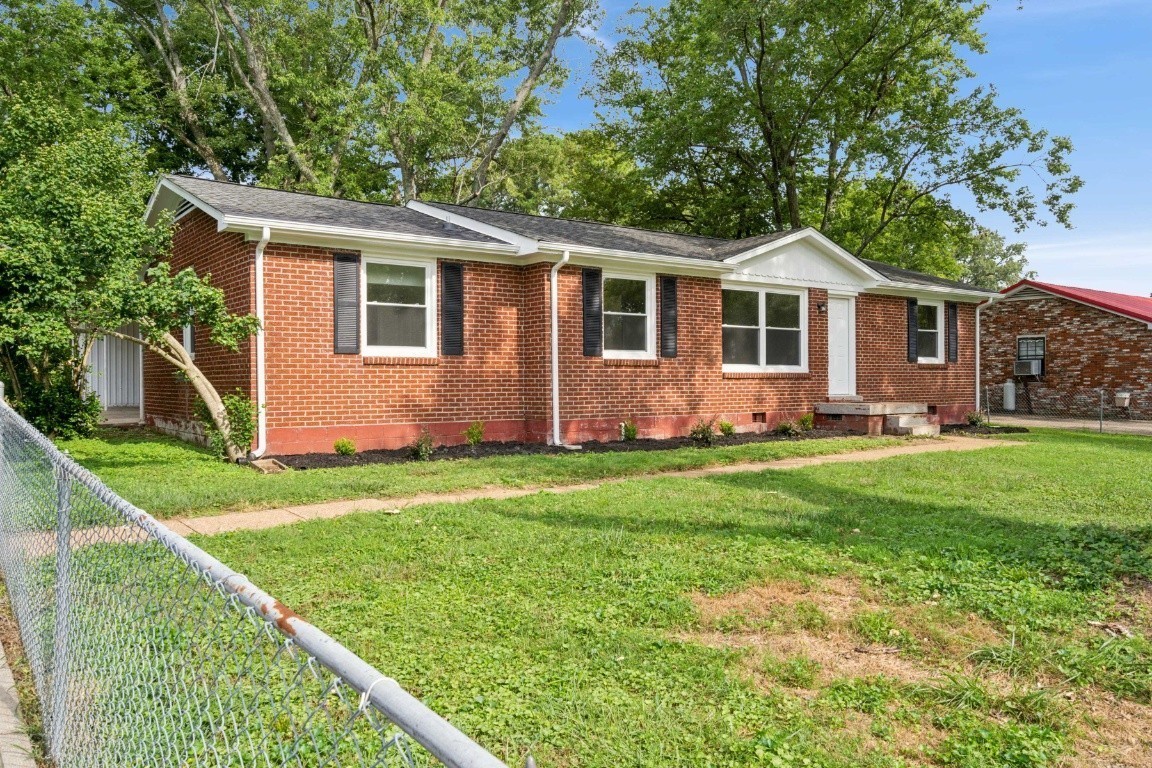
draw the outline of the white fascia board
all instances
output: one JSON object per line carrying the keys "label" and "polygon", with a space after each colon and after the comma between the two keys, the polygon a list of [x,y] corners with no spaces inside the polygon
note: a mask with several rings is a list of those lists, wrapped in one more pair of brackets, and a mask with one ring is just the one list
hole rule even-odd
{"label": "white fascia board", "polygon": [[145,221],[151,221],[157,205],[160,193],[165,190],[169,191],[196,206],[217,221],[219,229],[223,229],[224,216],[221,212],[170,180],[163,177],[150,197],[145,213]]}
{"label": "white fascia board", "polygon": [[870,283],[861,285],[823,281],[799,279],[780,275],[768,275],[737,273],[726,276],[726,280],[751,286],[757,285],[768,286],[773,285],[826,290],[831,294],[842,296],[854,296],[869,289]]}
{"label": "white fascia board", "polygon": [[973,290],[885,280],[875,286],[865,289],[869,293],[917,297],[922,296],[926,298],[949,298],[968,303],[980,303],[1000,294],[991,291]]}
{"label": "white fascia board", "polygon": [[458,226],[483,234],[516,246],[518,255],[527,255],[538,252],[540,247],[539,241],[516,233],[454,212],[450,212],[416,200],[409,200],[404,207],[445,222],[451,225]]}
{"label": "white fascia board", "polygon": [[684,274],[708,276],[726,275],[732,272],[733,266],[727,263],[649,253],[595,248],[577,245],[548,242],[542,244],[542,250],[559,253],[570,252],[572,263],[593,266],[607,266],[613,269],[647,273],[664,271],[673,274]]}
{"label": "white fascia board", "polygon": [[233,216],[223,218],[218,227],[220,231],[229,230],[249,233],[269,227],[277,234],[291,233],[300,235],[349,241],[351,248],[358,243],[370,244],[391,243],[493,254],[516,254],[515,246],[502,243],[488,243],[425,235],[413,235],[383,231],[321,225],[285,220]]}
{"label": "white fascia board", "polygon": [[883,276],[814,228],[808,227],[794,233],[727,258],[724,262],[736,265],[784,246],[802,240],[812,240],[816,246],[849,268],[877,282],[883,282]]}

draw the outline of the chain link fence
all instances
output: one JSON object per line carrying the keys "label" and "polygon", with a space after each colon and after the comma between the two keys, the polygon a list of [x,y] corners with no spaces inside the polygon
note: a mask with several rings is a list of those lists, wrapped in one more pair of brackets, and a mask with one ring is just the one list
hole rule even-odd
{"label": "chain link fence", "polygon": [[1043,381],[1032,381],[1021,378],[1004,385],[984,386],[984,408],[993,421],[1014,425],[1050,426],[1097,430],[1101,432],[1152,433],[1152,395],[1135,388],[1059,388],[1045,385]]}
{"label": "chain link fence", "polygon": [[371,666],[234,571],[116,495],[99,480],[65,456],[4,403],[0,389],[0,565],[41,706],[48,752],[58,768],[101,768],[105,766],[308,766],[420,766],[442,764],[464,768],[505,768],[502,763]]}

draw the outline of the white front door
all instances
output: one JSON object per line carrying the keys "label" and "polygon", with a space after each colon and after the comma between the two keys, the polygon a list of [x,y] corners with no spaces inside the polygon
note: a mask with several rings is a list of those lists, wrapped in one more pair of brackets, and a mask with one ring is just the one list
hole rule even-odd
{"label": "white front door", "polygon": [[855,396],[855,298],[830,296],[828,302],[828,350],[829,396]]}

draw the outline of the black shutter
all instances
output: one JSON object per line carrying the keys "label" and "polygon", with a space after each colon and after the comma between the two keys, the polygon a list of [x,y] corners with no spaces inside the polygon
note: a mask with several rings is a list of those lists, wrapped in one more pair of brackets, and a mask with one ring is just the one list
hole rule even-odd
{"label": "black shutter", "polygon": [[907,362],[914,363],[918,361],[918,301],[914,298],[907,299]]}
{"label": "black shutter", "polygon": [[603,355],[602,302],[602,272],[598,269],[587,268],[582,270],[583,305],[583,355],[598,357]]}
{"label": "black shutter", "polygon": [[952,301],[945,304],[947,342],[947,361],[950,363],[958,362],[958,305]]}
{"label": "black shutter", "polygon": [[663,276],[660,280],[660,356],[666,358],[675,358],[677,354],[677,277]]}
{"label": "black shutter", "polygon": [[334,352],[338,354],[358,354],[360,350],[360,261],[358,255],[336,253],[333,257],[334,291]]}
{"label": "black shutter", "polygon": [[442,294],[441,299],[441,354],[448,356],[459,356],[464,354],[464,312],[463,267],[458,263],[441,263]]}

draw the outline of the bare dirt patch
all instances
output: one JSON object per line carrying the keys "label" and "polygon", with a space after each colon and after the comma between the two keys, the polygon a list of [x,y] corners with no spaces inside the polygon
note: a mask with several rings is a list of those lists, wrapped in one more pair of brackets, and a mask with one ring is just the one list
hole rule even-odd
{"label": "bare dirt patch", "polygon": [[1069,758],[1068,765],[1074,768],[1152,768],[1152,707],[1123,699],[1103,691],[1086,691],[1077,696],[1084,715],[1074,755]]}
{"label": "bare dirt patch", "polygon": [[[837,576],[818,582],[780,581],[754,585],[739,591],[716,596],[697,594],[692,597],[700,616],[701,629],[682,638],[718,648],[747,649],[742,664],[749,675],[762,687],[769,688],[780,685],[764,673],[765,661],[806,658],[820,666],[815,680],[822,685],[839,678],[884,675],[905,682],[920,682],[965,668],[967,654],[977,647],[999,641],[999,634],[987,623],[972,615],[955,615],[932,604],[887,606],[854,576]],[[854,621],[863,614],[882,612],[892,625],[890,638],[865,638],[854,627]]]}

